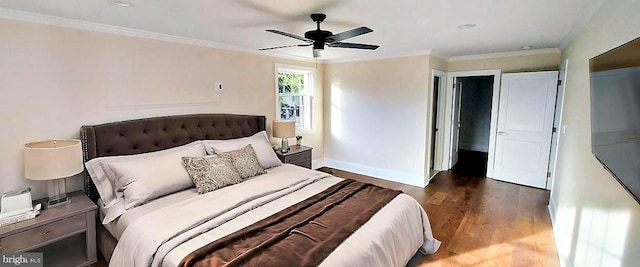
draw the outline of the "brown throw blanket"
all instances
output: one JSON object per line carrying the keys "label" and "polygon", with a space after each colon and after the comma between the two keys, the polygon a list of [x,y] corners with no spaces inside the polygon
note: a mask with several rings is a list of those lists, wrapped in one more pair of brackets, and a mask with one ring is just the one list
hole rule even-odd
{"label": "brown throw blanket", "polygon": [[204,266],[318,266],[333,250],[384,206],[401,192],[351,180],[344,180],[304,201],[300,202],[256,223],[202,247],[186,256],[180,263],[179,267]]}

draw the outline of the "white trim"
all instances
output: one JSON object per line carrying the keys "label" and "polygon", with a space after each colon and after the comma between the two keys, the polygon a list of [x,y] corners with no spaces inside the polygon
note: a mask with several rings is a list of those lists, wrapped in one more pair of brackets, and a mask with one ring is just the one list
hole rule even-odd
{"label": "white trim", "polygon": [[524,56],[537,55],[550,54],[561,53],[561,50],[558,48],[548,48],[544,49],[538,49],[526,50],[507,52],[494,53],[474,55],[462,56],[452,57],[448,58],[448,62],[462,61],[473,60],[490,59],[503,57]]}
{"label": "white trim", "polygon": [[324,158],[324,166],[337,169],[382,179],[405,184],[421,187],[425,187],[427,185],[422,184],[425,179],[423,175],[409,173],[363,165],[329,158]]}
{"label": "white trim", "polygon": [[296,134],[315,134],[315,123],[317,114],[315,114],[316,96],[315,98],[316,90],[316,69],[311,67],[302,66],[286,64],[275,63],[274,70],[274,76],[275,108],[275,119],[278,120],[281,118],[279,116],[280,112],[278,103],[280,94],[279,95],[278,74],[281,68],[285,72],[292,72],[304,74],[308,74],[309,80],[305,87],[312,86],[311,90],[305,89],[304,95],[310,96],[312,101],[310,109],[311,109],[310,120],[310,128],[298,127],[296,125]]}
{"label": "white trim", "polygon": [[[430,86],[429,99],[431,99],[431,104],[426,112],[430,122],[428,128],[430,133],[428,137],[430,141],[434,133],[432,131],[434,122],[439,130],[436,135],[435,142],[432,146],[435,146],[434,161],[433,170],[442,170],[442,160],[444,141],[445,137],[444,133],[445,107],[445,101],[447,78],[447,73],[437,69],[431,69],[431,82]],[[436,77],[440,77],[438,99],[433,99],[433,91],[434,93],[433,82]],[[439,102],[438,111],[438,116],[435,122],[432,121],[433,114],[433,105]],[[431,154],[431,146],[427,152],[427,153]],[[427,166],[431,163],[427,162]]]}
{"label": "white trim", "polygon": [[432,51],[428,54],[430,55],[445,61],[448,61],[450,57],[439,53],[435,51]]}
{"label": "white trim", "polygon": [[256,50],[205,40],[178,36],[123,27],[72,19],[20,11],[10,9],[0,8],[0,18],[15,20],[21,21],[83,30],[134,37],[177,43],[200,46],[228,50],[278,58],[290,59],[307,62],[316,62],[316,59],[298,56],[288,55],[273,52]]}
{"label": "white trim", "polygon": [[549,212],[552,225],[552,227],[555,226],[555,217],[557,210],[555,203],[553,198],[550,198],[549,202],[548,209]]}
{"label": "white trim", "polygon": [[490,124],[489,147],[487,163],[487,177],[492,177],[495,154],[495,143],[497,128],[497,122],[501,76],[501,70],[496,69],[494,70],[466,71],[454,72],[448,72],[445,105],[444,134],[444,140],[442,158],[442,170],[446,170],[451,168],[450,164],[451,142],[451,136],[453,100],[453,91],[454,80],[459,77],[478,76],[494,76],[493,86],[492,105]]}
{"label": "white trim", "polygon": [[318,159],[312,160],[312,169],[316,170],[317,169],[325,166],[325,159],[323,158]]}
{"label": "white trim", "polygon": [[553,160],[553,168],[547,171],[551,173],[551,174],[546,185],[546,189],[553,190],[553,185],[555,181],[556,172],[557,168],[559,151],[560,143],[562,138],[562,134],[560,130],[562,128],[563,122],[562,118],[563,114],[565,100],[566,90],[566,84],[567,80],[569,59],[566,59],[560,66],[559,74],[564,72],[563,76],[558,78],[562,83],[557,90],[556,97],[558,97],[558,93],[562,90],[562,99],[560,100],[559,107],[556,105],[555,109],[560,109],[559,114],[554,110],[554,111],[558,116],[557,125],[555,125],[555,117],[554,120],[554,127],[556,127],[556,131],[555,154],[550,155],[550,160]]}
{"label": "white trim", "polygon": [[487,172],[486,177],[493,177],[494,171],[495,154],[498,123],[498,113],[500,97],[501,79],[501,71],[497,70],[494,75],[494,83],[492,99],[492,105],[490,123],[489,150],[488,148]]}
{"label": "white trim", "polygon": [[[556,252],[558,247],[559,249],[559,241],[557,237],[562,236],[556,232],[556,221],[557,207],[555,203],[552,198],[550,198],[548,208],[552,229],[554,242],[556,247]],[[558,261],[559,261],[561,266],[565,266],[563,261],[560,257],[559,253],[556,253]]]}
{"label": "white trim", "polygon": [[[314,72],[315,74],[316,68],[312,67],[303,66],[288,64],[275,63],[275,69],[282,68],[288,70],[294,71],[307,72]],[[277,86],[277,82],[276,80],[276,84]]]}
{"label": "white trim", "polygon": [[429,184],[430,180],[432,180],[436,176],[442,171],[438,171],[434,172],[432,175],[430,174],[429,173],[430,176],[428,176],[428,181],[426,183],[425,187]]}

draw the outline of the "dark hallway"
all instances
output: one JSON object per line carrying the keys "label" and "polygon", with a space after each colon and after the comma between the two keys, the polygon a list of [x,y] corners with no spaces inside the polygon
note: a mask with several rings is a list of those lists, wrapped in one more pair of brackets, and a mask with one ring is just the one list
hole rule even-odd
{"label": "dark hallway", "polygon": [[459,150],[459,156],[458,161],[452,168],[453,171],[458,174],[463,176],[484,177],[486,176],[487,168],[487,163],[488,153],[484,152],[467,150]]}

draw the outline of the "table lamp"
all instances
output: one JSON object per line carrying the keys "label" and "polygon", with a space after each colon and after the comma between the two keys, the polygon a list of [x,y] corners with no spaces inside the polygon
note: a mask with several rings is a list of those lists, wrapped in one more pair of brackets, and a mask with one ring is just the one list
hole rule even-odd
{"label": "table lamp", "polygon": [[47,180],[48,184],[48,195],[50,200],[46,203],[48,207],[69,203],[69,199],[66,194],[65,182],[65,178],[81,173],[84,169],[83,163],[82,150],[80,140],[74,139],[62,139],[60,140],[50,140],[25,144],[24,156],[25,172],[26,178],[32,180]]}
{"label": "table lamp", "polygon": [[295,121],[281,121],[275,120],[277,121],[273,121],[273,136],[277,138],[282,138],[281,153],[285,153],[289,151],[288,138],[291,138],[295,136]]}

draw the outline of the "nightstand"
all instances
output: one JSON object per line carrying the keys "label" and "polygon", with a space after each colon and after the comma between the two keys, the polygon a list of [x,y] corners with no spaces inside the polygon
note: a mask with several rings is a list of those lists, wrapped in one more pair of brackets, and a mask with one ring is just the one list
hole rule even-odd
{"label": "nightstand", "polygon": [[27,252],[43,252],[44,266],[87,266],[97,261],[95,222],[97,206],[80,190],[66,195],[70,197],[70,203],[50,208],[44,210],[35,218],[0,227],[0,252],[4,253]]}
{"label": "nightstand", "polygon": [[312,155],[312,148],[304,146],[299,146],[295,145],[290,147],[290,149],[287,153],[283,153],[279,150],[275,150],[278,157],[283,163],[287,163],[292,164],[311,169],[312,163],[311,165]]}

